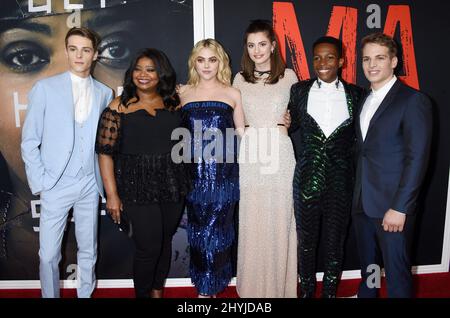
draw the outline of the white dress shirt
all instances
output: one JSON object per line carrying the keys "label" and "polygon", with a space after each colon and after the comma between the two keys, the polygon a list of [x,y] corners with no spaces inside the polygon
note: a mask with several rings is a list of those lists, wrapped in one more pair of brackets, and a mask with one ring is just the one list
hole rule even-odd
{"label": "white dress shirt", "polygon": [[311,86],[308,98],[307,109],[308,114],[314,119],[321,129],[324,134],[327,138],[346,120],[350,117],[344,87],[340,81],[336,87],[337,79],[331,83],[324,82],[319,79]]}
{"label": "white dress shirt", "polygon": [[380,105],[398,78],[394,74],[393,78],[382,87],[377,90],[372,89],[363,106],[360,116],[360,124],[362,136],[363,140],[365,140],[371,120],[374,115],[378,109]]}
{"label": "white dress shirt", "polygon": [[70,72],[72,87],[74,106],[75,121],[81,124],[87,119],[91,111],[92,105],[91,106],[92,88],[92,80],[91,76],[84,78],[78,76]]}

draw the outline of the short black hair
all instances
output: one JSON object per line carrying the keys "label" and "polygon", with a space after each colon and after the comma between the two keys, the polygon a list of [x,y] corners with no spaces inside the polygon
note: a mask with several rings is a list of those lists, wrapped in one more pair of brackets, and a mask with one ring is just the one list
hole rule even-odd
{"label": "short black hair", "polygon": [[330,36],[324,36],[319,38],[314,42],[313,47],[313,52],[317,45],[324,43],[328,43],[329,44],[334,45],[338,53],[338,58],[342,58],[343,56],[343,46],[341,40],[338,39]]}

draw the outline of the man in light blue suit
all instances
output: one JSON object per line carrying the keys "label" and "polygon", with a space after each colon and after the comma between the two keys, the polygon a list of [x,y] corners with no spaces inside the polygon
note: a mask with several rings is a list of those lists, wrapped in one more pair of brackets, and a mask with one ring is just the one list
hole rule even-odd
{"label": "man in light blue suit", "polygon": [[41,203],[40,228],[40,279],[43,298],[60,297],[59,271],[58,267],[61,259],[61,245],[69,210],[73,208],[73,213],[78,250],[77,255],[77,297],[90,297],[95,286],[95,266],[97,255],[97,233],[99,194],[103,196],[103,186],[94,149],[98,120],[101,113],[113,98],[112,90],[94,79],[90,75],[91,67],[98,54],[97,48],[99,40],[93,32],[85,28],[73,28],[68,31],[65,41],[69,71],[38,81],[29,94],[28,110],[22,132],[21,149],[29,185],[33,194],[40,195]]}

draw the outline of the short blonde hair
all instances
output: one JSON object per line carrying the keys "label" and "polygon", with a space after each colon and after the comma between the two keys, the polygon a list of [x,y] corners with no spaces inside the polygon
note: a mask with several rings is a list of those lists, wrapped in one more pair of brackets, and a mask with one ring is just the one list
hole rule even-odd
{"label": "short blonde hair", "polygon": [[200,78],[195,68],[195,61],[198,56],[200,51],[204,48],[208,48],[214,51],[219,61],[219,66],[217,75],[217,79],[222,83],[228,86],[232,85],[231,84],[231,80],[232,72],[230,66],[230,61],[228,55],[223,48],[221,44],[213,39],[205,39],[196,43],[190,54],[188,62],[189,72],[188,84],[195,86],[200,82]]}

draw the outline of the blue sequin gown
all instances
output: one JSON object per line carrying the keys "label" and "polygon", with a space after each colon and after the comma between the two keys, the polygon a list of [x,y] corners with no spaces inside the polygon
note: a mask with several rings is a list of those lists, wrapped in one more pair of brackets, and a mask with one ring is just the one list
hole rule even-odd
{"label": "blue sequin gown", "polygon": [[[183,108],[183,124],[191,133],[190,153],[191,163],[191,175],[194,189],[187,195],[188,233],[188,239],[190,247],[190,273],[192,282],[200,294],[209,295],[214,295],[225,289],[233,276],[231,259],[232,245],[235,239],[235,234],[233,217],[235,205],[239,198],[239,171],[236,152],[237,146],[234,135],[233,108],[225,103],[217,101],[188,102]],[[226,138],[227,130],[230,137]]]}

